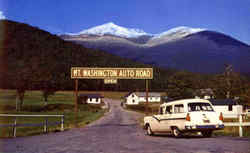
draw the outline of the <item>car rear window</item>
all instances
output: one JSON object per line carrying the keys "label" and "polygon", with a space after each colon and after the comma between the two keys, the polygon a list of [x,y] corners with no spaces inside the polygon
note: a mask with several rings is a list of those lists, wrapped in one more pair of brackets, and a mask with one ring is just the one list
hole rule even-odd
{"label": "car rear window", "polygon": [[180,105],[175,105],[174,108],[174,113],[184,113],[184,105],[182,104],[178,104]]}
{"label": "car rear window", "polygon": [[198,111],[214,111],[212,107],[209,103],[196,102],[194,103],[189,103],[188,106],[188,110],[189,112]]}

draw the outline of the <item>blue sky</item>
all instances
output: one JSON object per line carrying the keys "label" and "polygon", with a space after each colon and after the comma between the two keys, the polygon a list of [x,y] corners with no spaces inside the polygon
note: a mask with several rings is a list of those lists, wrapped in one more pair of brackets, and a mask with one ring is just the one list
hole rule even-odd
{"label": "blue sky", "polygon": [[143,29],[145,32],[153,34],[163,32],[178,26],[187,26],[195,28],[202,28],[222,32],[248,44],[250,44],[250,0],[180,0],[176,1],[172,0],[71,0],[73,1],[65,0],[0,0],[0,18],[3,16],[8,19],[29,24],[54,33],[78,32],[91,27],[109,22],[113,22],[118,25],[130,28],[136,28]]}

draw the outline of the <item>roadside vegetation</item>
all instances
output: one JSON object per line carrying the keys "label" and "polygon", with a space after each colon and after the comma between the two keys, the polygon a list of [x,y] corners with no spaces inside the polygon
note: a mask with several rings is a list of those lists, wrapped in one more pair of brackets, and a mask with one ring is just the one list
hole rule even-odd
{"label": "roadside vegetation", "polygon": [[91,93],[99,93],[105,97],[103,98],[115,99],[119,99],[119,100],[124,98],[124,96],[129,92],[121,91],[80,91],[83,92],[86,94]]}
{"label": "roadside vegetation", "polygon": [[[126,109],[128,110],[135,111],[139,113],[142,113],[146,115],[146,112],[145,112],[147,105],[146,103],[140,103],[137,105],[126,105]],[[149,103],[148,108],[148,115],[158,114],[158,110],[161,103],[154,103],[156,104]]]}
{"label": "roadside vegetation", "polygon": [[[235,136],[235,137],[239,136],[239,128],[238,126],[236,127],[226,127],[222,130],[216,131],[215,130],[214,135],[219,136]],[[250,137],[250,127],[248,126],[243,126],[243,136],[246,137]],[[239,120],[237,119],[224,119],[224,122],[239,122]],[[243,122],[250,122],[250,117],[244,117],[243,120]]]}
{"label": "roadside vegetation", "polygon": [[[45,103],[41,91],[27,91],[24,96],[23,107],[21,111],[16,111],[15,103],[16,97],[16,90],[0,90],[0,114],[15,114],[38,115],[65,115],[64,122],[64,129],[67,130],[71,128],[75,128],[75,123],[77,123],[78,127],[82,127],[100,118],[105,112],[105,110],[101,109],[101,105],[85,105],[87,104],[78,105],[79,109],[77,121],[75,118],[74,107],[74,101],[75,97],[73,92],[58,91],[52,96],[48,97],[48,104]],[[30,126],[26,127],[17,127],[17,136],[26,136],[39,134],[43,134],[43,127],[33,127]],[[16,119],[18,124],[24,123],[27,124],[45,123],[45,117],[21,117]],[[9,127],[0,127],[0,137],[12,137],[13,133],[13,128]],[[15,117],[0,117],[0,124],[13,124]],[[49,126],[48,129],[49,132],[55,132],[60,131],[60,125],[55,126]],[[62,118],[49,117],[47,122],[53,122],[60,121]]]}

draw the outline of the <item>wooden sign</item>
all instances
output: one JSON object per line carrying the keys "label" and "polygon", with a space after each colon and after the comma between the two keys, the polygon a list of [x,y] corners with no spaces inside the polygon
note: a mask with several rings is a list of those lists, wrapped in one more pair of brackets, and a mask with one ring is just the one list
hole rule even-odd
{"label": "wooden sign", "polygon": [[71,70],[71,79],[153,79],[153,69],[151,68],[98,68],[80,67],[72,67]]}
{"label": "wooden sign", "polygon": [[117,84],[117,79],[104,79],[104,84]]}

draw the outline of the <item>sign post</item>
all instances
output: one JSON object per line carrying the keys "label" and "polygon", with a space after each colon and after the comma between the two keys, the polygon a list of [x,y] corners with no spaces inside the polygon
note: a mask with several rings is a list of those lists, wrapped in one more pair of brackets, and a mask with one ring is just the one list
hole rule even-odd
{"label": "sign post", "polygon": [[75,125],[77,128],[78,123],[77,125],[78,113],[78,79],[75,79]]}
{"label": "sign post", "polygon": [[148,113],[148,81],[149,79],[153,79],[153,68],[99,68],[81,67],[72,67],[71,70],[71,79],[76,79],[75,82],[75,97],[76,95],[75,102],[75,106],[76,118],[77,120],[78,106],[78,102],[77,104],[78,98],[78,79],[104,79],[104,83],[107,84],[116,84],[118,79],[135,79],[146,80],[146,110],[145,110],[147,115]]}
{"label": "sign post", "polygon": [[149,109],[148,111],[149,107],[148,104],[149,106],[148,98],[148,79],[146,79],[146,115],[148,115],[148,114]]}

